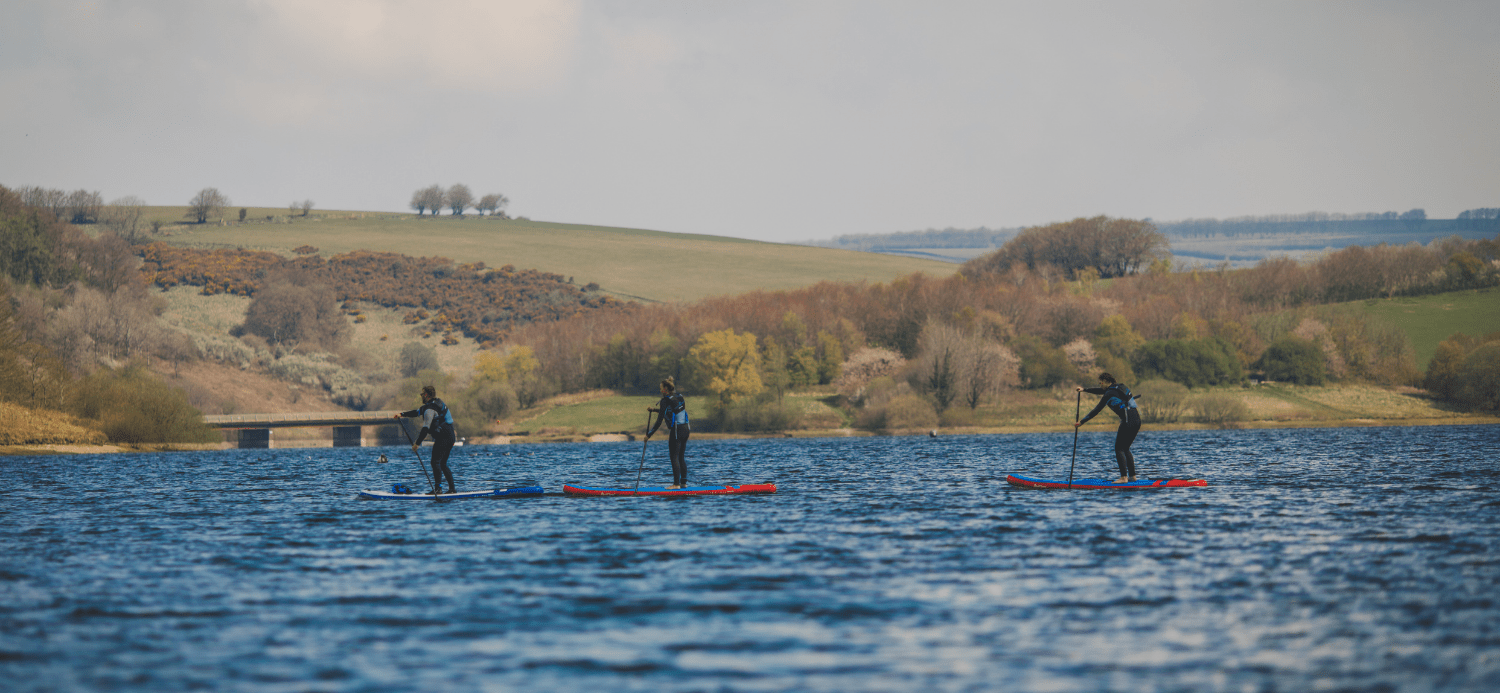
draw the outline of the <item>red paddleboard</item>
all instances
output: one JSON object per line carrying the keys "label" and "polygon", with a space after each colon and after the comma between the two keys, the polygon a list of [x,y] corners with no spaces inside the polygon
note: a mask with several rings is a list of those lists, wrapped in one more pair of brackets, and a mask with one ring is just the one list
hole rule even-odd
{"label": "red paddleboard", "polygon": [[1207,481],[1203,479],[1152,479],[1121,483],[1113,483],[1107,480],[1094,478],[1086,479],[1074,479],[1070,485],[1066,480],[1051,480],[1027,477],[1012,474],[1007,476],[1007,482],[1014,486],[1026,488],[1055,489],[1136,490],[1150,490],[1172,488],[1207,487]]}
{"label": "red paddleboard", "polygon": [[746,484],[737,486],[693,486],[677,489],[667,489],[663,487],[641,487],[638,491],[634,489],[600,488],[579,487],[567,485],[563,485],[563,492],[568,495],[605,496],[669,496],[702,495],[755,494],[764,494],[775,493],[777,489],[774,484]]}

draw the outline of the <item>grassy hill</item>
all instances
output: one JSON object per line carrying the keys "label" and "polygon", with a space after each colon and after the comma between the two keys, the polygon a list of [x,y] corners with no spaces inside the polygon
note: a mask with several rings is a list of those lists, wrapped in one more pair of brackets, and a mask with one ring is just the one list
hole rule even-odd
{"label": "grassy hill", "polygon": [[570,276],[580,285],[593,282],[619,297],[655,301],[693,300],[718,295],[731,295],[756,290],[784,290],[804,287],[824,280],[885,282],[916,271],[943,277],[957,270],[954,264],[934,260],[692,234],[483,217],[417,216],[408,214],[314,211],[310,217],[289,217],[286,209],[248,208],[246,223],[237,222],[239,208],[226,210],[225,224],[182,224],[185,207],[150,207],[147,218],[165,223],[160,240],[185,247],[230,247],[287,252],[305,244],[319,248],[324,256],[356,250],[388,251],[417,256],[441,256],[462,262],[482,261],[493,268],[508,264]]}
{"label": "grassy hill", "polygon": [[1500,288],[1488,288],[1414,297],[1405,297],[1386,300],[1377,299],[1358,302],[1369,312],[1388,319],[1406,332],[1411,337],[1419,368],[1425,371],[1438,343],[1458,331],[1473,336],[1500,331]]}

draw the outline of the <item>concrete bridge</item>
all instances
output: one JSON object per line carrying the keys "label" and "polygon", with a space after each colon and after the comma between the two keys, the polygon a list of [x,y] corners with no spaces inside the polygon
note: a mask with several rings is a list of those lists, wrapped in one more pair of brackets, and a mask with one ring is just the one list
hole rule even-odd
{"label": "concrete bridge", "polygon": [[[360,447],[365,445],[364,428],[377,427],[377,438],[385,444],[405,443],[405,436],[396,429],[398,422],[393,418],[398,411],[310,413],[204,415],[204,423],[213,428],[238,431],[238,448],[273,448],[273,428],[309,428],[332,427],[333,447]],[[414,436],[417,428],[408,429]]]}

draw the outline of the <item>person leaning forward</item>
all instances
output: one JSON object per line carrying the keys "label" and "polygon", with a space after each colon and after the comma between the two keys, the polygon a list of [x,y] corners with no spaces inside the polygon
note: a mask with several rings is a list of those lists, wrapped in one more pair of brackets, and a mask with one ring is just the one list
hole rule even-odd
{"label": "person leaning forward", "polygon": [[1080,420],[1075,422],[1075,428],[1081,426],[1107,407],[1119,417],[1121,421],[1117,434],[1114,450],[1121,477],[1114,483],[1133,482],[1137,480],[1134,456],[1130,449],[1141,427],[1141,419],[1132,394],[1128,388],[1117,382],[1114,376],[1106,372],[1099,375],[1100,388],[1087,388],[1077,387],[1076,390],[1102,396],[1098,405]]}

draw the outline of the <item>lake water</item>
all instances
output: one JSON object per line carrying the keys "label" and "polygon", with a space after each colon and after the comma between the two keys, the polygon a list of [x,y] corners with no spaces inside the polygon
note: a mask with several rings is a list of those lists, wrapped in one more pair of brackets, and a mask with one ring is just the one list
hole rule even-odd
{"label": "lake water", "polygon": [[[1160,690],[1165,691],[1500,691],[1500,426],[1143,433],[1135,448],[1145,476],[1207,477],[1208,488],[1145,492],[1011,490],[1006,472],[1066,477],[1072,434],[692,442],[688,454],[694,482],[777,482],[772,496],[667,498],[545,498],[448,502],[358,501],[355,491],[422,479],[405,448],[315,449],[0,458],[10,490],[0,505],[0,680],[5,690],[435,691],[439,690],[772,691]],[[452,462],[461,485],[631,485],[639,462],[639,443],[460,447]],[[1112,476],[1111,434],[1100,428],[1079,439],[1079,475]],[[646,483],[670,480],[664,444],[652,443]]]}

